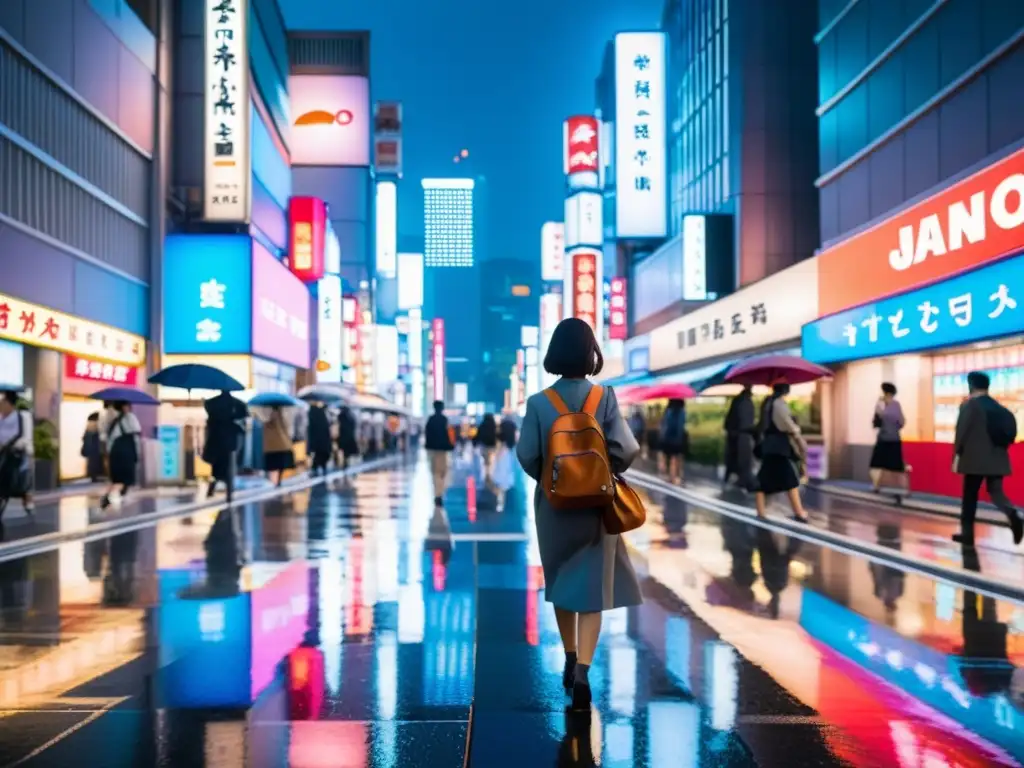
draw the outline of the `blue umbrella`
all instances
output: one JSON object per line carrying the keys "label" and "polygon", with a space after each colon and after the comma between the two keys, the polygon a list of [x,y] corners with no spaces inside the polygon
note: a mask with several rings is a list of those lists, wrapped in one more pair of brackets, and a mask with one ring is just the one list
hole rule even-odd
{"label": "blue umbrella", "polygon": [[197,389],[226,391],[231,392],[245,390],[244,386],[234,378],[214,367],[200,364],[180,364],[167,367],[149,377],[148,381],[155,384],[187,390]]}
{"label": "blue umbrella", "polygon": [[249,405],[259,407],[306,407],[306,403],[291,395],[275,392],[259,393],[249,400]]}
{"label": "blue umbrella", "polygon": [[116,387],[111,387],[94,392],[90,397],[91,399],[110,402],[124,402],[136,405],[158,405],[159,401],[147,393],[134,388]]}

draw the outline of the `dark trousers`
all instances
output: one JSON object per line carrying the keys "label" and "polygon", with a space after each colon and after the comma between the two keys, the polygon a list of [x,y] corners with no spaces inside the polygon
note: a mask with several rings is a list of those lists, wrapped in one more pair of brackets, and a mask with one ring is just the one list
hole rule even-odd
{"label": "dark trousers", "polygon": [[1008,518],[1012,520],[1014,516],[1013,506],[1005,494],[1003,488],[1003,476],[965,475],[963,479],[963,493],[961,509],[961,532],[965,537],[973,539],[975,521],[981,486],[984,481],[993,503],[1006,514]]}

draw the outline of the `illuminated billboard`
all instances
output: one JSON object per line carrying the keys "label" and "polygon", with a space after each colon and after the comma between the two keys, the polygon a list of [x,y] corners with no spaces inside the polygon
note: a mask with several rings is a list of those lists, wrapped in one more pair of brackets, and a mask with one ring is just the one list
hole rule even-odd
{"label": "illuminated billboard", "polygon": [[627,301],[626,278],[617,277],[610,280],[610,290],[608,319],[609,327],[609,339],[614,340],[625,340],[627,336]]}
{"label": "illuminated billboard", "polygon": [[588,323],[600,339],[602,312],[598,289],[601,285],[602,262],[600,250],[580,247],[569,254],[572,271],[571,316],[581,319]]}
{"label": "illuminated billboard", "polygon": [[205,38],[203,66],[204,110],[204,145],[203,216],[207,221],[228,222],[249,222],[251,207],[251,162],[248,29],[248,0],[237,0],[229,13],[220,0],[205,0]]}
{"label": "illuminated billboard", "polygon": [[616,117],[615,124],[616,233],[620,239],[665,237],[667,230],[667,186],[665,36],[661,32],[619,33],[615,38]]}
{"label": "illuminated billboard", "polygon": [[388,175],[401,176],[402,168],[402,106],[401,102],[388,101],[376,103],[374,111],[374,162],[376,173],[380,175]]}
{"label": "illuminated billboard", "polygon": [[565,245],[565,228],[563,222],[547,222],[542,225],[541,232],[541,264],[543,281],[563,281],[564,273],[563,265]]}
{"label": "illuminated billboard", "polygon": [[391,278],[395,277],[397,265],[397,191],[396,184],[391,181],[382,181],[377,183],[376,192],[376,270],[379,277]]}
{"label": "illuminated billboard", "polygon": [[376,352],[374,360],[375,369],[375,380],[379,386],[389,384],[398,380],[399,356],[399,347],[398,328],[393,325],[376,325],[375,342]]}
{"label": "illuminated billboard", "polygon": [[445,362],[446,352],[444,319],[434,318],[432,325],[432,353],[433,375],[433,394],[434,400],[445,400]]}
{"label": "illuminated billboard", "polygon": [[289,201],[288,217],[289,225],[289,265],[293,274],[305,283],[315,282],[324,276],[327,230],[327,211],[325,201],[312,197],[292,197]]}
{"label": "illuminated billboard", "polygon": [[291,162],[293,166],[333,166],[366,167],[370,166],[371,136],[371,110],[368,78],[355,76],[318,75],[291,75],[288,80],[289,99],[293,118],[291,141]]}
{"label": "illuminated billboard", "polygon": [[424,299],[424,258],[422,253],[401,253],[397,255],[398,287],[398,310],[406,310],[422,307]]}
{"label": "illuminated billboard", "polygon": [[343,362],[342,305],[342,279],[336,275],[326,275],[318,283],[318,340],[319,350],[317,358],[317,380],[324,382],[340,382],[342,378]]}
{"label": "illuminated billboard", "polygon": [[564,210],[565,214],[565,248],[570,249],[579,246],[601,247],[603,240],[603,198],[601,192],[583,191],[566,198]]}
{"label": "illuminated billboard", "polygon": [[683,221],[683,299],[687,301],[702,301],[708,299],[707,270],[707,221],[704,215],[685,215]]}
{"label": "illuminated billboard", "polygon": [[597,119],[592,116],[574,116],[567,119],[564,124],[564,170],[567,176],[583,172],[596,174],[599,169],[599,127]]}

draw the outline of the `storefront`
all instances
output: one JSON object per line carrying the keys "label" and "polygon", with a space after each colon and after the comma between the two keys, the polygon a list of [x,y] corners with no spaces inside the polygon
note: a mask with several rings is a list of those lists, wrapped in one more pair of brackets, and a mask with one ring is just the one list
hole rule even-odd
{"label": "storefront", "polygon": [[[0,354],[0,384],[6,388],[18,390],[32,405],[37,426],[35,450],[37,462],[36,485],[44,489],[53,486],[58,480],[82,477],[85,468],[77,461],[88,414],[99,409],[100,404],[87,398],[91,393],[108,386],[131,386],[130,379],[145,380],[146,343],[144,338],[123,330],[0,294]],[[143,419],[145,428],[152,419]]]}
{"label": "storefront", "polygon": [[[883,382],[894,383],[908,424],[903,432],[905,461],[911,466],[911,489],[920,492],[959,496],[961,482],[951,470],[953,437],[960,404],[967,395],[966,374],[978,369],[991,375],[993,395],[1017,414],[1018,423],[1024,424],[1024,280],[1024,151],[1018,151],[819,255],[819,305],[822,316],[802,329],[802,352],[808,360],[836,367],[836,376],[826,393],[826,436],[832,467],[842,476],[865,480],[875,435],[871,418]],[[1024,494],[1024,479],[1018,474],[1008,480],[1008,490],[1015,499]],[[1011,458],[1017,467],[1024,454],[1019,444],[1011,448]]]}
{"label": "storefront", "polygon": [[[775,352],[798,352],[802,326],[817,316],[816,296],[818,283],[817,262],[813,259],[804,261],[650,331],[647,353],[651,378],[655,381],[680,381],[701,388],[743,359]],[[693,460],[716,463],[722,452],[722,425],[728,401],[725,396],[699,397],[688,405],[687,412]],[[817,438],[821,433],[819,386],[811,384],[794,386],[791,401],[794,415],[813,444],[815,475],[825,474]]]}
{"label": "storefront", "polygon": [[[205,364],[220,369],[240,382],[246,390],[238,394],[243,400],[257,392],[273,391],[291,394],[296,391],[297,380],[311,368],[311,320],[314,316],[308,287],[258,241],[247,235],[182,234],[168,236],[165,247],[163,366],[188,362]],[[157,393],[162,402],[160,418],[165,434],[160,435],[168,456],[175,452],[169,449],[176,442],[182,446],[180,454],[186,457],[198,453],[205,416],[201,399],[216,393],[195,390],[188,392],[161,387]],[[159,478],[170,483],[193,470],[168,460]]]}

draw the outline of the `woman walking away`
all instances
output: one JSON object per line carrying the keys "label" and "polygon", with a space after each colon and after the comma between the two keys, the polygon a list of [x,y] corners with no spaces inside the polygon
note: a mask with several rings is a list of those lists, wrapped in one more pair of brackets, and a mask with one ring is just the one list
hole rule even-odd
{"label": "woman walking away", "polygon": [[270,417],[267,421],[264,428],[264,466],[269,479],[271,473],[277,472],[276,484],[279,488],[283,484],[284,472],[294,468],[295,462],[291,434],[283,412],[279,406],[274,406],[271,411]]}
{"label": "woman walking away", "polygon": [[352,410],[347,405],[343,405],[338,416],[338,447],[343,457],[343,468],[347,470],[351,457],[359,455],[359,445],[357,437],[357,422]]}
{"label": "woman walking away", "polygon": [[97,483],[104,473],[103,462],[103,454],[99,431],[99,412],[94,412],[88,417],[85,431],[82,440],[81,456],[86,460],[86,475],[92,483]]}
{"label": "woman walking away", "polygon": [[493,472],[495,455],[498,440],[497,425],[493,414],[488,413],[483,416],[473,439],[474,445],[479,447],[484,469],[484,480],[487,485],[492,485]]}
{"label": "woman walking away", "polygon": [[323,405],[319,404],[310,406],[307,427],[307,450],[312,458],[312,475],[326,475],[328,465],[332,452],[332,443],[330,431],[330,421]]}
{"label": "woman walking away", "polygon": [[886,382],[881,385],[882,395],[876,405],[873,417],[873,426],[877,431],[876,441],[870,460],[869,469],[874,493],[880,493],[883,480],[886,472],[896,474],[894,480],[900,491],[908,490],[909,486],[906,480],[906,469],[903,458],[900,432],[905,425],[905,420],[900,404],[896,399],[897,389],[892,383]]}
{"label": "woman walking away", "polygon": [[799,467],[803,464],[806,454],[806,447],[798,426],[793,419],[785,398],[789,393],[791,385],[781,380],[773,385],[773,394],[763,402],[759,429],[761,466],[758,473],[758,490],[755,498],[758,517],[764,518],[766,514],[766,496],[785,492],[788,496],[795,519],[806,523],[808,519],[799,495],[800,475]]}
{"label": "woman walking away", "polygon": [[[605,533],[600,509],[554,509],[539,484],[534,499],[538,542],[546,586],[546,600],[553,604],[565,654],[563,685],[572,691],[573,709],[589,710],[591,698],[589,673],[600,634],[601,612],[642,603],[640,587],[621,537]],[[640,450],[620,412],[614,392],[607,387],[598,391],[598,403],[588,403],[593,385],[586,379],[601,372],[604,360],[591,327],[579,318],[566,318],[555,328],[544,361],[545,371],[560,378],[549,390],[533,395],[528,401],[517,449],[518,458],[527,475],[539,481],[546,462],[549,432],[561,413],[556,403],[577,412],[588,408],[602,428],[613,473],[625,472]]]}
{"label": "woman walking away", "polygon": [[131,410],[131,405],[125,402],[117,402],[114,407],[117,414],[109,428],[106,441],[109,459],[109,485],[101,501],[101,509],[107,509],[111,504],[111,494],[117,485],[121,485],[120,502],[124,500],[130,487],[136,484],[137,465],[141,452],[140,440],[141,436],[141,426],[137,418]]}
{"label": "woman walking away", "polygon": [[686,427],[686,415],[685,404],[682,399],[671,399],[663,417],[660,432],[660,445],[666,461],[670,483],[681,484],[684,478],[684,463],[685,457],[688,452],[688,433]]}

